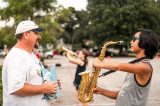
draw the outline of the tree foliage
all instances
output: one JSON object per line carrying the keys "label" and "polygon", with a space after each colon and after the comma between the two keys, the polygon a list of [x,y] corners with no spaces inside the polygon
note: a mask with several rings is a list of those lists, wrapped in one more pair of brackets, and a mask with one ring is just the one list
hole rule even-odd
{"label": "tree foliage", "polygon": [[[1,20],[5,20],[8,21],[12,18],[14,21],[14,25],[11,27],[10,28],[6,27],[0,30],[1,33],[0,36],[2,36],[1,42],[1,46],[4,43],[10,46],[10,47],[13,46],[15,40],[13,36],[14,36],[16,26],[20,21],[29,19],[35,21],[39,26],[44,28],[45,30],[42,34],[41,44],[42,43],[44,47],[45,46],[47,42],[48,43],[56,44],[56,41],[58,37],[63,30],[59,24],[55,21],[58,13],[61,11],[60,7],[56,7],[56,0],[18,0],[8,0],[8,4],[10,4],[5,8],[0,10],[0,16]],[[7,32],[8,29],[12,29],[11,30]],[[10,42],[11,41],[13,42]]]}
{"label": "tree foliage", "polygon": [[[158,35],[160,32],[160,2],[155,2],[155,0],[88,0],[87,10],[76,11],[73,7],[68,8],[58,7],[56,5],[56,0],[27,0],[23,1],[17,0],[7,0],[9,4],[7,8],[0,10],[0,19],[9,21],[12,17],[14,19],[14,23],[13,27],[7,27],[0,30],[0,37],[3,39],[0,39],[0,46],[6,44],[12,46],[15,41],[12,37],[14,36],[15,29],[17,24],[22,20],[30,19],[35,21],[42,27],[46,29],[42,34],[41,44],[45,45],[47,43],[51,43],[56,45],[57,39],[62,38],[64,39],[65,43],[73,44],[73,47],[78,48],[86,47],[85,43],[87,40],[94,41],[94,45],[99,45],[106,41],[113,40],[123,40],[128,43],[132,34],[136,29],[142,28],[146,28],[154,30]],[[45,14],[43,16],[41,12]]]}
{"label": "tree foliage", "polygon": [[1,37],[0,42],[0,48],[3,48],[5,46],[3,45],[8,45],[8,47],[12,47],[16,40],[13,38],[15,38],[14,34],[10,33],[13,32],[14,32],[16,31],[12,29],[14,28],[6,27],[4,29],[3,27],[0,31],[0,39]]}
{"label": "tree foliage", "polygon": [[57,0],[7,0],[9,5],[5,9],[1,10],[2,13],[1,18],[2,20],[6,20],[12,17],[14,18],[16,22],[21,20],[25,20],[29,18],[32,20],[33,18],[34,20],[34,14],[39,11],[42,10],[44,12],[49,13],[49,12],[54,10],[55,9],[53,5],[56,1]]}
{"label": "tree foliage", "polygon": [[[87,39],[89,39],[89,36],[87,36],[87,32],[86,28],[88,24],[88,15],[87,11],[81,10],[83,11],[76,11],[73,7],[69,7],[68,10],[69,10],[67,13],[65,9],[63,13],[64,14],[65,14],[65,17],[65,18],[60,17],[58,18],[58,22],[64,27],[64,31],[61,36],[63,38],[66,44],[67,43],[72,44],[73,48],[79,49],[80,48],[85,46],[84,41]],[[64,15],[60,15],[60,16],[64,16]],[[66,17],[67,15],[67,19]]]}
{"label": "tree foliage", "polygon": [[151,29],[158,33],[160,33],[160,25],[159,27],[160,21],[160,8],[159,3],[157,3],[153,0],[88,0],[88,8],[90,23],[92,23],[88,26],[89,34],[90,32],[90,36],[97,44],[101,44],[103,42],[110,40],[121,40],[128,41],[130,38],[133,32],[137,29],[142,28],[146,28]]}

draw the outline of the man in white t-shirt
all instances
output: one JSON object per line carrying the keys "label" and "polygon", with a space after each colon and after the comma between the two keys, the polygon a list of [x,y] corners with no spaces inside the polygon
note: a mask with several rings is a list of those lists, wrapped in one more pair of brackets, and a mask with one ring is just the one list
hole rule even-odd
{"label": "man in white t-shirt", "polygon": [[57,87],[57,82],[52,83],[47,81],[43,82],[41,74],[41,66],[39,63],[39,61],[36,56],[32,52],[34,48],[38,43],[38,42],[41,37],[39,33],[39,32],[43,31],[43,29],[38,27],[38,25],[32,21],[28,20],[19,23],[16,30],[15,34],[17,41],[15,45],[10,51],[6,57],[3,64],[2,74],[3,92],[3,106],[50,106],[50,104],[47,100],[43,99],[42,99],[45,93],[46,94],[56,93]]}

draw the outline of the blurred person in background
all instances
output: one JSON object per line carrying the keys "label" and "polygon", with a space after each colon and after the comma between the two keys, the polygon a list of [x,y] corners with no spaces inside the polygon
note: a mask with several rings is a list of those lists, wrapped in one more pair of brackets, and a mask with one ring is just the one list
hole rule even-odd
{"label": "blurred person in background", "polygon": [[[69,53],[67,53],[67,56],[69,60],[69,62],[77,65],[76,71],[73,83],[77,91],[78,91],[79,86],[81,81],[81,75],[79,75],[79,73],[84,72],[86,69],[86,67],[88,63],[88,58],[87,58],[89,54],[89,51],[87,49],[83,49],[78,52],[78,56],[79,57],[75,58]],[[83,106],[87,106],[87,103],[84,103]]]}
{"label": "blurred person in background", "polygon": [[7,45],[4,45],[3,54],[4,58],[8,53],[9,51]]}
{"label": "blurred person in background", "polygon": [[41,61],[41,57],[39,53],[38,52],[38,46],[35,46],[33,50],[33,52],[40,61]]}

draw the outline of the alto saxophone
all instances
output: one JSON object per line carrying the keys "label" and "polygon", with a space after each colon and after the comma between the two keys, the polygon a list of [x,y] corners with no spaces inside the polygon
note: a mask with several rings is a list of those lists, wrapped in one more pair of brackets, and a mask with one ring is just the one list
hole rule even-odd
{"label": "alto saxophone", "polygon": [[[89,76],[89,73],[91,72],[87,71],[81,72],[80,74],[82,78],[81,83],[80,81],[80,85],[78,91],[78,97],[80,101],[80,102],[85,103],[92,101],[93,101],[93,90],[96,86],[98,75],[99,77],[99,73],[101,69],[102,68],[98,68],[93,66],[93,70],[91,74],[91,76]],[[106,51],[106,47],[110,45],[119,44],[121,45],[122,43],[123,45],[123,41],[114,42],[112,41],[108,41],[110,42],[105,42],[100,53],[100,56],[97,58],[101,61],[103,61],[105,56]]]}

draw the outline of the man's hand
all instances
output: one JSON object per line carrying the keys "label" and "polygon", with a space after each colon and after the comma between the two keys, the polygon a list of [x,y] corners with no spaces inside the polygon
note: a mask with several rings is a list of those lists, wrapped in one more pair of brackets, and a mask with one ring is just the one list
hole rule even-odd
{"label": "man's hand", "polygon": [[42,89],[43,93],[51,94],[52,93],[56,93],[57,89],[57,82],[51,82],[45,81],[42,86]]}
{"label": "man's hand", "polygon": [[58,85],[60,89],[62,89],[60,79],[57,79]]}

